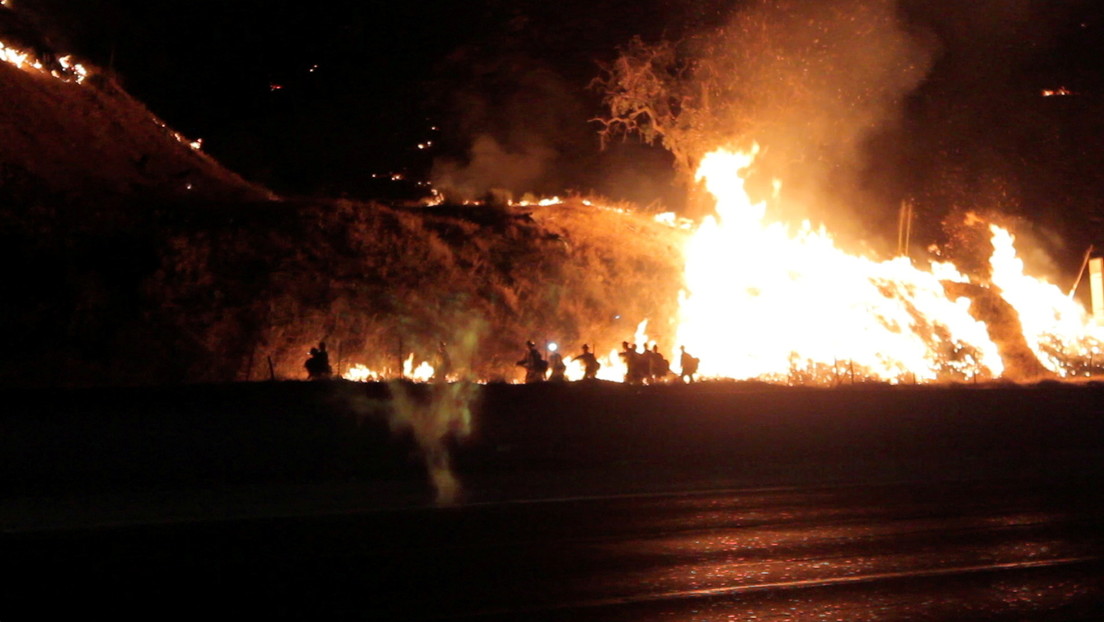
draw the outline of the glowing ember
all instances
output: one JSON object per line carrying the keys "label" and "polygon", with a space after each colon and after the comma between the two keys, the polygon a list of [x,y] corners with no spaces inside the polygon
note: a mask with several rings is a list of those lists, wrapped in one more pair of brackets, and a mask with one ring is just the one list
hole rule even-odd
{"label": "glowing ember", "polygon": [[[84,66],[79,63],[73,62],[72,57],[68,55],[59,58],[58,61],[66,72],[74,76],[75,81],[78,83],[82,83],[87,76],[88,73]],[[59,77],[55,73],[55,77]]]}
{"label": "glowing ember", "polygon": [[[687,290],[681,302],[678,342],[701,359],[701,374],[712,377],[755,378],[796,382],[837,380],[844,375],[898,382],[1001,376],[1005,367],[985,325],[970,315],[968,299],[950,300],[941,281],[968,281],[952,264],[935,264],[928,270],[917,269],[907,257],[882,262],[848,254],[837,247],[829,234],[806,223],[794,233],[782,224],[765,222],[766,202],[751,203],[739,173],[750,166],[756,153],[715,150],[704,158],[697,173],[716,200],[718,218],[706,218],[685,248]],[[1016,269],[1015,276],[1002,277],[1001,283],[1026,278]]]}
{"label": "glowing ember", "polygon": [[1074,95],[1074,93],[1068,89],[1064,87],[1060,87],[1057,89],[1045,89],[1041,91],[1042,97],[1067,96]]}
{"label": "glowing ember", "polygon": [[434,188],[430,189],[431,196],[423,200],[423,204],[429,207],[442,205],[445,200],[444,194]]}

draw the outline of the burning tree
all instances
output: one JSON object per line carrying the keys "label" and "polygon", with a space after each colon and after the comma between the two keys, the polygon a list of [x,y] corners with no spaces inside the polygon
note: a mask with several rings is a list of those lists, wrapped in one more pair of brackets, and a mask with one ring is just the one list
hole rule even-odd
{"label": "burning tree", "polygon": [[600,90],[609,114],[595,119],[604,126],[599,132],[603,145],[616,138],[636,134],[648,144],[660,144],[673,154],[679,178],[690,184],[702,156],[726,138],[720,128],[737,137],[754,135],[755,118],[750,109],[749,80],[741,76],[736,55],[745,56],[750,47],[733,47],[734,54],[719,54],[699,57],[691,51],[709,44],[707,39],[698,37],[680,42],[662,41],[649,44],[639,37],[635,37],[619,50],[619,56],[611,63],[602,65],[602,74],[591,83]]}
{"label": "burning tree", "polygon": [[603,66],[592,86],[600,91],[608,113],[598,118],[602,143],[635,134],[648,144],[659,144],[672,153],[680,180],[691,187],[702,156],[719,146],[746,148],[753,140],[768,147],[763,159],[773,173],[793,180],[797,171],[819,178],[818,169],[856,164],[858,145],[867,134],[890,118],[903,97],[921,81],[930,62],[930,47],[918,41],[899,25],[893,0],[814,2],[760,0],[747,6],[721,27],[674,41],[647,42],[637,36],[619,49],[618,57]]}
{"label": "burning tree", "polygon": [[[704,376],[762,379],[795,383],[838,381],[843,367],[849,376],[894,382],[955,381],[1001,377],[1022,382],[1089,371],[1100,343],[1083,310],[1053,285],[1025,274],[1009,231],[978,218],[965,223],[951,250],[972,260],[959,265],[930,261],[927,270],[908,256],[885,260],[843,250],[825,225],[813,226],[810,221],[836,219],[854,205],[869,213],[857,175],[866,163],[861,147],[872,132],[892,122],[903,98],[925,77],[932,49],[898,20],[895,0],[835,0],[813,3],[790,0],[753,0],[724,26],[676,41],[631,40],[593,83],[603,94],[608,113],[600,119],[602,141],[633,135],[669,150],[694,202],[704,204],[708,190],[716,217],[706,215],[684,248],[685,269],[676,340],[701,357]],[[787,183],[785,194],[772,182],[779,177]],[[788,220],[805,220],[799,228],[784,224]]]}

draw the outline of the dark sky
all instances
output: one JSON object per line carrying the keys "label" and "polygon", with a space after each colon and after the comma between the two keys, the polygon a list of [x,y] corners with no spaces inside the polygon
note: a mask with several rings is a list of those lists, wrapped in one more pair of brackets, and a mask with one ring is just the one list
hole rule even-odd
{"label": "dark sky", "polygon": [[[669,22],[688,24],[722,12],[704,2],[688,8],[684,3],[614,1],[595,8],[587,1],[556,2],[481,0],[473,2],[274,2],[270,0],[128,2],[124,0],[25,0],[21,6],[34,8],[49,26],[54,42],[114,71],[127,89],[186,136],[204,138],[204,149],[238,172],[285,192],[372,193],[382,190],[369,174],[403,170],[427,177],[434,155],[464,156],[478,123],[542,126],[542,135],[556,135],[571,170],[555,173],[543,189],[586,186],[592,180],[573,178],[576,172],[589,169],[577,160],[596,157],[597,136],[587,120],[598,112],[598,99],[584,87],[597,73],[597,60],[612,55],[615,46],[636,33],[659,37]],[[554,102],[536,102],[532,119],[517,118],[525,87],[523,75],[535,75],[563,94]],[[434,140],[433,149],[420,151],[416,144]],[[469,110],[477,107],[484,119],[473,119]]]}
{"label": "dark sky", "polygon": [[[610,1],[478,0],[471,2],[310,2],[166,0],[151,3],[122,0],[23,0],[48,22],[54,42],[114,71],[127,89],[186,136],[204,138],[204,149],[235,170],[280,192],[379,195],[394,189],[370,174],[402,171],[426,179],[436,158],[463,159],[475,136],[488,135],[540,170],[519,178],[535,191],[593,190],[645,202],[656,197],[673,202],[666,154],[629,144],[600,155],[591,118],[601,112],[597,95],[586,88],[601,61],[632,36],[669,37],[721,23],[738,0],[616,0]],[[932,41],[938,51],[928,79],[906,99],[900,123],[871,135],[865,184],[894,211],[901,196],[969,207],[971,195],[1003,203],[1043,223],[1075,230],[1077,221],[1095,217],[1104,188],[1100,147],[1104,138],[1104,3],[1088,0],[903,0],[900,7],[910,28]],[[1066,86],[1073,96],[1042,98],[1041,90]],[[432,139],[432,149],[416,148]]]}

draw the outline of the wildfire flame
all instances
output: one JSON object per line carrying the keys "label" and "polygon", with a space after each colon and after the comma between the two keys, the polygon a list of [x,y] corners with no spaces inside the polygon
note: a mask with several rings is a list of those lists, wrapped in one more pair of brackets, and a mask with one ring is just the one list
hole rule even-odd
{"label": "wildfire flame", "polygon": [[74,82],[81,85],[90,73],[82,64],[75,62],[71,56],[67,55],[57,59],[60,70],[48,70],[42,61],[31,52],[19,50],[0,41],[0,61],[6,62],[23,71],[29,71],[51,76],[64,82]]}
{"label": "wildfire flame", "polygon": [[1068,377],[1077,371],[1075,363],[1078,359],[1100,357],[1102,330],[1084,308],[1053,284],[1025,275],[1023,262],[1016,254],[1013,235],[1000,227],[990,225],[994,250],[991,259],[992,283],[1000,288],[1002,296],[1018,313],[1026,343],[1044,367],[1061,377]]}
{"label": "wildfire flame", "polygon": [[[595,352],[596,357],[601,366],[597,374],[597,379],[620,382],[625,380],[627,370],[626,361],[620,356],[620,351],[616,348],[612,348],[606,357],[600,356]],[[638,324],[631,343],[636,345],[638,351],[655,344],[650,341],[646,332],[648,319],[644,319]],[[577,363],[570,357],[565,357],[566,368],[565,379],[572,381],[581,380],[584,375],[584,369],[581,363]]]}
{"label": "wildfire flame", "polygon": [[[969,298],[950,299],[942,282],[971,282],[953,264],[936,263],[922,270],[905,256],[882,262],[850,254],[838,248],[828,232],[804,222],[798,232],[766,220],[766,202],[753,203],[748,196],[740,173],[752,165],[757,151],[737,152],[721,149],[706,155],[696,174],[716,200],[717,218],[706,217],[685,247],[686,290],[681,300],[677,341],[700,359],[703,376],[792,382],[801,378],[828,381],[847,375],[893,382],[907,382],[1000,377],[1006,367],[986,325],[971,315]],[[1069,368],[1054,352],[1087,352],[1097,348],[1096,329],[1085,310],[1049,283],[1025,275],[1008,232],[993,225],[992,288],[1019,312],[1026,341],[1046,368],[1064,377]]]}
{"label": "wildfire flame", "polygon": [[[693,230],[684,248],[686,290],[681,293],[676,343],[664,345],[673,370],[677,370],[679,344],[701,360],[699,376],[717,378],[758,379],[776,382],[826,384],[860,380],[899,382],[955,381],[1017,377],[1006,358],[1030,351],[1038,361],[1038,373],[1064,377],[1089,374],[1102,353],[1100,329],[1078,303],[1049,282],[1026,275],[1011,233],[997,225],[989,225],[993,248],[990,274],[982,280],[965,274],[951,262],[925,263],[905,257],[879,261],[840,249],[829,233],[806,222],[796,229],[767,219],[768,201],[753,202],[745,190],[742,174],[755,161],[757,147],[745,152],[718,150],[704,157],[697,175],[716,200],[716,217],[709,217],[696,227],[671,213],[657,214],[654,220],[672,227]],[[1017,351],[1007,348],[1007,334],[985,323],[997,321],[975,308],[977,296],[1005,302],[1024,346]],[[619,347],[598,358],[601,364],[598,379],[624,381],[627,369]],[[415,367],[413,353],[403,362],[403,377],[420,382],[434,381],[434,367],[424,361]],[[348,380],[377,381],[396,375],[355,364],[342,375]],[[564,355],[567,380],[581,380],[584,369],[572,359],[578,354],[571,345]],[[640,322],[631,341],[639,351],[651,348],[646,319]],[[567,203],[558,197],[539,199],[527,196],[513,206],[559,206]],[[572,198],[589,207],[621,211],[625,209]],[[783,184],[774,180],[771,201],[779,196]],[[430,203],[444,200],[436,191]]]}
{"label": "wildfire flame", "polygon": [[556,205],[561,205],[565,202],[561,198],[557,196],[547,198],[535,199],[524,198],[519,201],[510,201],[508,205],[515,207],[526,207],[535,206],[546,207]]}
{"label": "wildfire flame", "polygon": [[[403,361],[403,368],[402,377],[418,382],[429,382],[434,378],[435,368],[424,360],[415,366],[414,361],[414,353],[410,353],[408,357]],[[389,373],[373,370],[362,364],[354,364],[342,374],[342,378],[353,381],[367,382],[381,381],[393,376]]]}

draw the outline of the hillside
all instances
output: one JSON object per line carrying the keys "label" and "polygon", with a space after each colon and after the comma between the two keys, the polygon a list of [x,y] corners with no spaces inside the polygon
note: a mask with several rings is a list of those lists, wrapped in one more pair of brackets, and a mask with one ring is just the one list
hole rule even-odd
{"label": "hillside", "polygon": [[270,195],[265,189],[248,183],[213,160],[166,125],[124,91],[111,77],[94,72],[79,82],[66,76],[57,77],[24,64],[22,69],[9,61],[0,63],[0,97],[5,103],[0,116],[0,197],[9,208],[59,198],[76,203],[132,194],[163,196],[189,195],[203,199],[218,197],[261,199]]}
{"label": "hillside", "polygon": [[[83,69],[23,33],[21,48],[8,41],[0,68],[0,260],[7,289],[0,312],[11,341],[0,364],[0,386],[138,384],[300,377],[307,349],[325,338],[340,370],[354,364],[395,372],[401,355],[429,361],[439,341],[449,342],[455,363],[483,377],[514,377],[525,339],[555,339],[574,351],[586,340],[604,352],[630,337],[640,320],[672,317],[680,281],[677,232],[645,218],[575,202],[549,207],[418,207],[322,199],[286,199],[242,179],[203,153],[199,145],[173,131],[99,69]],[[0,9],[0,34],[13,32],[13,13]],[[670,338],[661,322],[651,334]]]}

